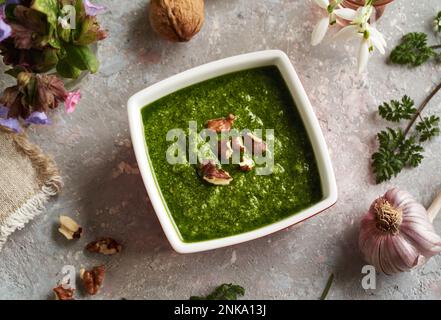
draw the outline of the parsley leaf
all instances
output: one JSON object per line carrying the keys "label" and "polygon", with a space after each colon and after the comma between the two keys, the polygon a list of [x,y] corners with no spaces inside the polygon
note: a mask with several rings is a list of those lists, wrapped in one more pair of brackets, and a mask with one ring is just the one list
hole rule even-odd
{"label": "parsley leaf", "polygon": [[194,296],[190,297],[190,300],[237,300],[238,296],[243,296],[245,293],[245,289],[242,287],[238,285],[230,284],[223,284],[219,286],[218,286],[212,293],[204,297],[198,296]]}
{"label": "parsley leaf", "polygon": [[427,45],[427,34],[420,32],[413,32],[405,35],[402,39],[401,43],[391,52],[390,57],[391,62],[402,65],[418,66],[422,64],[431,58],[437,55],[433,49]]}
{"label": "parsley leaf", "polygon": [[416,139],[413,136],[407,139],[401,129],[395,129],[387,128],[387,129],[378,133],[377,137],[380,145],[378,151],[372,155],[372,164],[377,183],[389,180],[398,174],[406,167],[416,167],[421,163],[423,156],[421,153],[424,149],[416,143]]}
{"label": "parsley leaf", "polygon": [[398,122],[403,119],[411,119],[413,114],[416,112],[416,108],[414,106],[414,101],[406,95],[403,96],[401,101],[391,100],[389,103],[385,102],[381,105],[378,108],[380,116],[386,120],[393,122]]}
{"label": "parsley leaf", "polygon": [[420,135],[419,140],[421,142],[427,141],[434,137],[439,135],[440,134],[440,130],[439,126],[440,122],[440,118],[437,116],[431,115],[433,116],[428,117],[424,117],[421,122],[420,122],[416,125],[416,129]]}

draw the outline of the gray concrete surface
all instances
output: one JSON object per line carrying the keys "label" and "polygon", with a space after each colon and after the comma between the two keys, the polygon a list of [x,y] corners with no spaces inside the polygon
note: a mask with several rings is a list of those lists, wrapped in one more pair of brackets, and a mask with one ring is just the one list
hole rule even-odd
{"label": "gray concrete surface", "polygon": [[[111,35],[100,44],[98,52],[102,65],[100,72],[82,83],[83,100],[75,113],[68,115],[61,109],[53,113],[54,124],[50,127],[33,127],[28,135],[46,151],[53,155],[62,171],[66,186],[61,195],[48,206],[46,213],[12,236],[0,255],[0,299],[48,299],[63,265],[74,265],[77,269],[103,263],[109,268],[103,290],[95,299],[185,299],[194,294],[204,294],[216,285],[226,282],[239,283],[247,289],[246,298],[282,299],[315,299],[319,297],[329,275],[335,273],[335,282],[330,292],[329,299],[406,299],[441,298],[441,257],[435,257],[419,270],[394,276],[377,276],[377,290],[366,291],[360,286],[362,262],[357,247],[358,224],[361,216],[372,200],[392,185],[406,189],[427,206],[441,186],[440,138],[428,145],[424,161],[419,168],[406,171],[388,183],[375,186],[370,170],[369,159],[375,148],[375,133],[386,124],[375,115],[377,104],[407,94],[419,102],[441,78],[440,66],[430,63],[416,69],[410,69],[387,65],[385,57],[377,54],[370,60],[369,73],[357,75],[355,64],[356,51],[349,45],[326,41],[320,46],[312,48],[309,43],[310,33],[319,16],[311,0],[206,0],[206,22],[200,34],[188,44],[167,43],[153,33],[147,20],[147,0],[103,1],[110,8],[100,19]],[[130,142],[126,112],[126,101],[133,93],[169,76],[206,62],[241,53],[276,48],[285,51],[295,66],[315,109],[330,149],[339,188],[339,202],[333,208],[310,220],[270,236],[236,246],[198,254],[178,255],[169,246],[151,206],[139,174]],[[411,31],[430,31],[430,21],[441,5],[437,0],[400,0],[392,4],[377,27],[385,33],[390,50],[404,33]],[[120,255],[107,258],[83,253],[83,245],[97,237],[107,235],[120,239],[125,249]],[[85,228],[84,238],[77,242],[68,242],[56,231],[59,214],[73,215]],[[441,99],[438,94],[426,112],[439,114]],[[434,224],[441,233],[441,218]],[[8,83],[7,76],[1,76],[2,84]]]}

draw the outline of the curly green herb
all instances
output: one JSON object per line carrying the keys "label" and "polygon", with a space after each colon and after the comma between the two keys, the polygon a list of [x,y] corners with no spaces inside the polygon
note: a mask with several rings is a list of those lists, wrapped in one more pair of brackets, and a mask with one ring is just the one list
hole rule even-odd
{"label": "curly green herb", "polygon": [[[422,103],[418,109],[415,110],[413,100],[405,95],[400,102],[393,100],[389,103],[385,103],[378,107],[380,116],[386,120],[393,122],[398,122],[404,119],[410,120],[405,130],[388,128],[378,133],[377,137],[379,144],[378,150],[372,156],[372,165],[377,184],[386,181],[396,176],[406,167],[414,168],[420,165],[424,157],[422,153],[424,150],[420,143],[428,141],[440,133],[440,118],[434,115],[422,118],[421,113],[431,99],[441,88],[441,82],[429,95]],[[416,125],[414,133],[410,134],[410,130],[418,118],[422,120]]]}
{"label": "curly green herb", "polygon": [[402,39],[401,43],[391,52],[390,57],[390,61],[396,64],[413,66],[414,67],[419,66],[426,62],[430,59],[434,57],[439,56],[434,50],[438,46],[427,46],[427,34],[420,32],[413,32],[405,35]]}
{"label": "curly green herb", "polygon": [[202,296],[194,296],[190,297],[190,300],[237,300],[239,296],[244,296],[245,292],[244,288],[238,285],[236,285],[229,283],[231,284],[223,284],[219,286],[210,294],[204,297]]}

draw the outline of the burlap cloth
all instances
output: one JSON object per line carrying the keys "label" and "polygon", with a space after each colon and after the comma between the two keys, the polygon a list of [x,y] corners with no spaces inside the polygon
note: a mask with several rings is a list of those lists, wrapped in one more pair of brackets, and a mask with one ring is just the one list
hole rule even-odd
{"label": "burlap cloth", "polygon": [[0,251],[6,241],[8,236],[15,231],[24,227],[25,224],[44,211],[44,206],[50,197],[57,195],[62,186],[62,181],[55,163],[47,156],[43,154],[39,147],[30,143],[24,134],[15,134],[8,130],[0,127]]}

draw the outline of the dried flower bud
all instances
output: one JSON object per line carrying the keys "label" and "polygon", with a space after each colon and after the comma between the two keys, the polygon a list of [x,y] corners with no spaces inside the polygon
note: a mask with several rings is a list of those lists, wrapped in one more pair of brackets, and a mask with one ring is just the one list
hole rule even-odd
{"label": "dried flower bud", "polygon": [[60,228],[57,230],[62,234],[69,240],[75,239],[79,239],[81,236],[82,232],[82,228],[71,218],[67,216],[60,216],[59,220],[60,222]]}
{"label": "dried flower bud", "polygon": [[83,282],[84,287],[87,293],[91,295],[93,295],[97,294],[103,283],[106,269],[105,266],[101,265],[101,266],[94,267],[93,269],[88,271],[89,270],[81,269],[80,272],[80,277]]}
{"label": "dried flower bud", "polygon": [[115,240],[111,238],[103,238],[96,241],[90,243],[86,246],[86,250],[90,252],[96,253],[100,253],[106,255],[113,255],[118,253],[122,250],[122,246]]}
{"label": "dried flower bud", "polygon": [[13,105],[17,98],[20,92],[18,86],[13,86],[5,89],[1,97],[0,98],[0,104],[1,104],[10,108]]}
{"label": "dried flower bud", "polygon": [[78,35],[74,41],[75,45],[89,45],[97,41],[104,40],[107,36],[107,32],[101,29],[99,24],[95,16],[87,16],[83,22],[81,26],[81,30]]}
{"label": "dried flower bud", "polygon": [[46,111],[50,108],[53,109],[57,107],[60,102],[64,102],[68,94],[65,89],[63,81],[55,75],[37,74],[36,77],[36,83],[37,95],[36,100],[34,105],[37,111]]}
{"label": "dried flower bud", "polygon": [[19,87],[23,88],[27,86],[32,78],[32,73],[26,72],[20,72],[17,76],[17,83]]}

